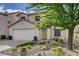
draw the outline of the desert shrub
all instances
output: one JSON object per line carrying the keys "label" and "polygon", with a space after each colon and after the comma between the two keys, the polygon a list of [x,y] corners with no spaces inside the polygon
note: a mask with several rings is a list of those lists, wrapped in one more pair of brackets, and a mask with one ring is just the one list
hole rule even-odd
{"label": "desert shrub", "polygon": [[52,51],[55,56],[62,56],[63,54],[63,49],[59,47],[55,48],[54,47]]}
{"label": "desert shrub", "polygon": [[28,50],[26,46],[21,46],[23,47],[17,47],[17,52],[22,53],[20,52],[24,52],[22,51],[24,48],[25,52]]}
{"label": "desert shrub", "polygon": [[13,50],[11,51],[16,52],[21,52],[21,48],[23,47],[16,47],[11,49]]}
{"label": "desert shrub", "polygon": [[29,45],[33,45],[33,42],[32,41],[28,41],[26,42],[25,42],[16,46],[17,47],[25,46]]}
{"label": "desert shrub", "polygon": [[20,55],[23,56],[25,56],[27,52],[28,49],[27,49],[24,45],[21,49]]}
{"label": "desert shrub", "polygon": [[65,43],[63,39],[59,39],[58,42],[64,44]]}
{"label": "desert shrub", "polygon": [[50,44],[57,46],[63,46],[65,43],[63,39],[57,39],[59,40],[54,40],[50,41]]}
{"label": "desert shrub", "polygon": [[50,41],[51,44],[54,45],[58,45],[58,42],[53,40],[54,41]]}
{"label": "desert shrub", "polygon": [[22,47],[21,48],[21,52],[25,52],[29,49],[28,48],[24,46]]}
{"label": "desert shrub", "polygon": [[28,50],[27,46],[23,46],[21,47],[17,47],[12,49],[13,54],[14,53],[18,53],[20,55],[26,55],[26,54]]}
{"label": "desert shrub", "polygon": [[17,52],[19,52],[20,54],[22,47],[17,47]]}
{"label": "desert shrub", "polygon": [[54,41],[58,41],[60,39],[58,38],[53,38]]}
{"label": "desert shrub", "polygon": [[28,45],[26,46],[28,49],[32,49],[32,45]]}
{"label": "desert shrub", "polygon": [[15,52],[17,51],[17,48],[12,48],[12,51]]}
{"label": "desert shrub", "polygon": [[65,43],[63,39],[59,39],[58,41],[58,45],[61,46],[63,46]]}
{"label": "desert shrub", "polygon": [[43,45],[47,42],[45,40],[41,40],[40,42],[39,40],[39,44],[43,44]]}

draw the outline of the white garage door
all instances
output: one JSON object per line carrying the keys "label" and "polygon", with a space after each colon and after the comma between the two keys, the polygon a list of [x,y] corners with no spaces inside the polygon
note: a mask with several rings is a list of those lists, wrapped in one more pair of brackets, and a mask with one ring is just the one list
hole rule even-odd
{"label": "white garage door", "polygon": [[39,35],[39,31],[33,30],[13,30],[13,39],[18,40],[33,40],[33,37],[36,36],[38,37]]}

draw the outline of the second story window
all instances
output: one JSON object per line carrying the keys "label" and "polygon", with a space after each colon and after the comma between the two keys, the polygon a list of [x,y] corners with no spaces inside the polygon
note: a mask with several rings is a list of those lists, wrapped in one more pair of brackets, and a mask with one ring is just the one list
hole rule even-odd
{"label": "second story window", "polygon": [[24,15],[23,17],[22,15],[21,19],[25,19]]}
{"label": "second story window", "polygon": [[35,16],[35,20],[38,21],[40,21],[40,16]]}

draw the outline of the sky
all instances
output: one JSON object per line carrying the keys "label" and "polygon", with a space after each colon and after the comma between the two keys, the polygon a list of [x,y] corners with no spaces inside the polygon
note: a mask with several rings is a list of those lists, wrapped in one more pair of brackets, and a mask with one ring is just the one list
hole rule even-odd
{"label": "sky", "polygon": [[29,8],[29,4],[21,3],[0,3],[0,11],[8,11],[6,12],[18,11],[18,10],[21,11],[27,12],[32,11],[35,9],[33,8]]}

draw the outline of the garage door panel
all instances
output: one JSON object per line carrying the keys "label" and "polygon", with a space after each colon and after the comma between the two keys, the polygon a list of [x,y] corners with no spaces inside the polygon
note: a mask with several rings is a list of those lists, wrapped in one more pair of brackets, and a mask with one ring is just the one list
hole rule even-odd
{"label": "garage door panel", "polygon": [[38,36],[38,32],[35,30],[13,30],[13,39],[20,40],[33,40],[34,35],[35,36]]}

